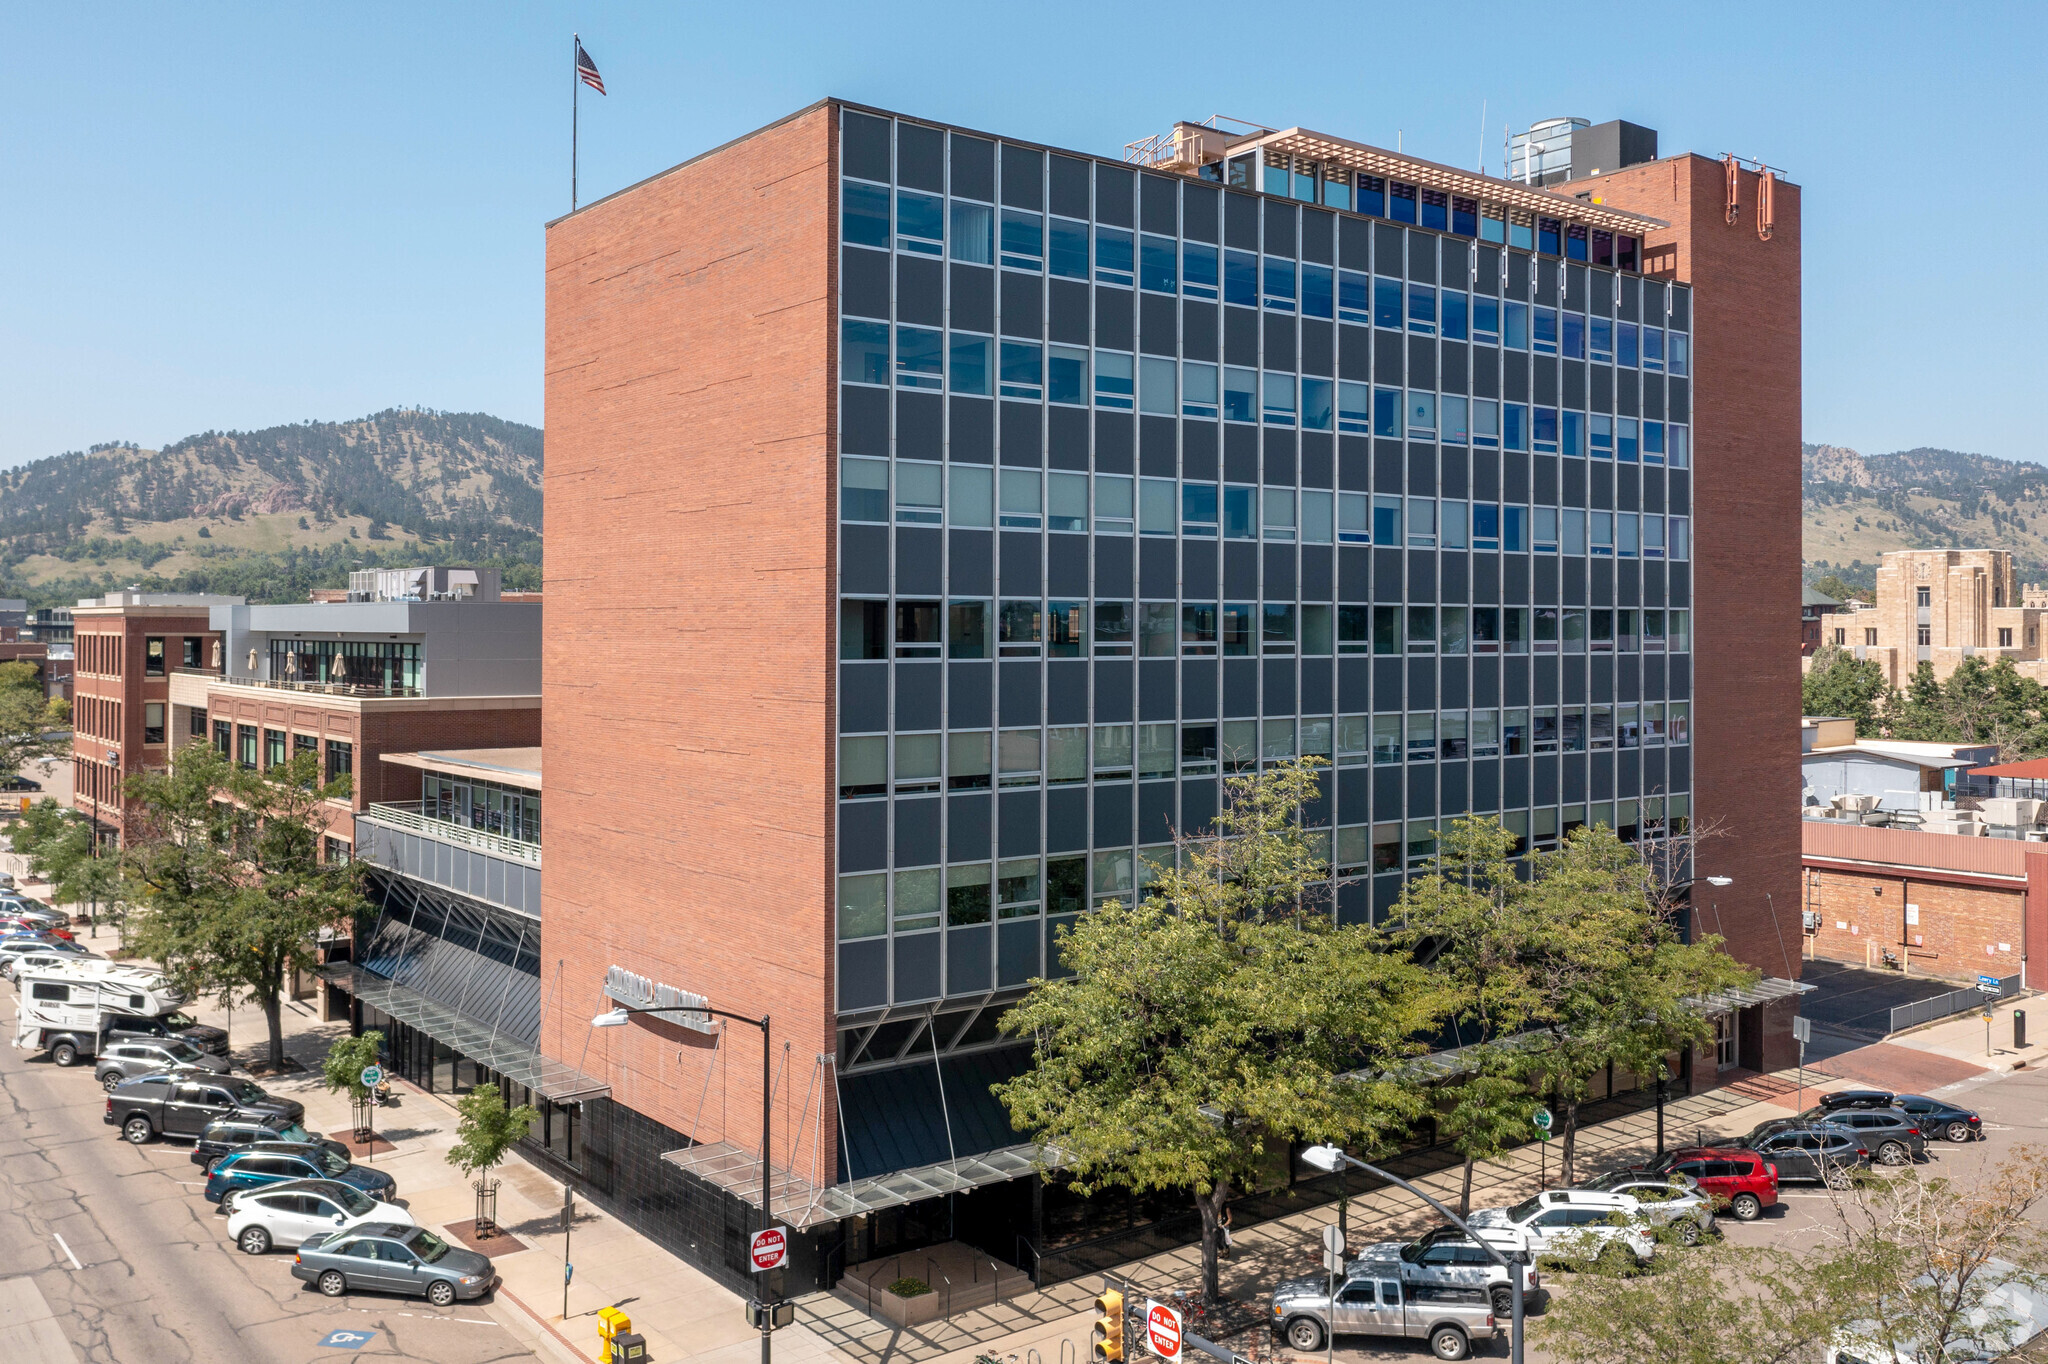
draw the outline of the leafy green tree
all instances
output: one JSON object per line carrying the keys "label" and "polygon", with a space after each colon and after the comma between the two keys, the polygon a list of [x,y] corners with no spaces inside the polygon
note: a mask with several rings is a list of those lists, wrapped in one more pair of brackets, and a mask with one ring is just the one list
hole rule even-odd
{"label": "leafy green tree", "polygon": [[10,776],[33,764],[46,776],[57,759],[70,751],[70,735],[64,732],[69,725],[70,705],[60,697],[46,700],[34,665],[17,661],[0,664],[0,776]]}
{"label": "leafy green tree", "polygon": [[1936,681],[1931,664],[1921,662],[1906,690],[1889,698],[1882,717],[1885,731],[1895,738],[1936,742],[1997,745],[2002,762],[2048,753],[2048,689],[2034,679],[2021,676],[2011,660],[2002,657],[1988,666],[1977,656],[1965,657],[1947,679]]}
{"label": "leafy green tree", "polygon": [[1561,1109],[1560,1179],[1569,1185],[1574,1175],[1578,1110],[1589,1090],[1591,1077],[1611,1064],[1639,1075],[1653,1074],[1671,1051],[1712,1041],[1715,1023],[1696,1004],[1701,996],[1755,982],[1759,974],[1726,954],[1721,937],[1709,934],[1683,943],[1656,871],[1605,825],[1577,828],[1556,852],[1532,854],[1526,889],[1529,931],[1517,948],[1523,988],[1531,994],[1527,1025],[1516,1046],[1530,1075]]}
{"label": "leafy green tree", "polygon": [[331,1093],[345,1091],[353,1103],[358,1103],[368,1097],[370,1090],[360,1082],[363,1070],[377,1062],[385,1040],[382,1031],[370,1030],[357,1035],[339,1037],[331,1045],[323,1063],[322,1076],[326,1090]]}
{"label": "leafy green tree", "polygon": [[137,773],[124,788],[141,813],[126,856],[141,905],[131,931],[131,945],[228,1006],[240,999],[252,1000],[267,1019],[271,1067],[283,1065],[282,1002],[291,973],[313,968],[318,930],[345,925],[362,902],[353,863],[325,863],[319,857],[326,801],[348,796],[347,776],[323,785],[317,755],[302,754],[262,772],[242,770],[202,741],[181,750],[171,771]]}
{"label": "leafy green tree", "polygon": [[1815,580],[1812,585],[1817,591],[1843,602],[1854,600],[1874,602],[1874,593],[1871,589],[1859,587],[1847,581],[1838,573],[1831,572]]}
{"label": "leafy green tree", "polygon": [[13,851],[27,858],[31,872],[51,883],[51,904],[89,907],[96,933],[100,906],[118,907],[125,887],[120,850],[103,840],[96,850],[91,824],[48,798],[34,803],[12,830],[10,841]]}
{"label": "leafy green tree", "polygon": [[1004,1032],[1033,1040],[1035,1065],[995,1090],[1016,1127],[1059,1156],[1066,1176],[1084,1196],[1107,1187],[1188,1193],[1202,1219],[1202,1292],[1218,1296],[1218,1234],[1228,1198],[1255,1183],[1271,1151],[1293,1141],[1339,1141],[1379,1151],[1394,1142],[1423,1111],[1423,1096],[1398,1063],[1418,1052],[1449,1003],[1427,971],[1367,925],[1336,926],[1328,900],[1313,893],[1327,878],[1327,865],[1299,822],[1299,807],[1317,792],[1316,758],[1229,779],[1217,836],[1177,838],[1177,866],[1160,866],[1142,902],[1107,901],[1061,936],[1060,949],[1069,977],[1042,981],[1003,1020]]}
{"label": "leafy green tree", "polygon": [[481,1183],[538,1121],[538,1110],[528,1103],[508,1110],[498,1086],[494,1083],[480,1086],[458,1100],[457,1143],[448,1151],[448,1161],[466,1176]]}
{"label": "leafy green tree", "polygon": [[1655,1274],[1625,1276],[1588,1271],[1574,1276],[1570,1292],[1556,1295],[1531,1330],[1533,1343],[1558,1364],[1806,1364],[1821,1364],[1830,1338],[1843,1321],[1839,1305],[1828,1293],[1825,1277],[1799,1258],[1776,1248],[1721,1245],[1659,1254]]}
{"label": "leafy green tree", "polygon": [[1881,734],[1879,715],[1892,693],[1880,665],[1874,660],[1858,660],[1851,652],[1829,644],[1817,651],[1802,681],[1802,713],[1811,716],[1828,716],[1854,719],[1859,738],[1876,738]]}

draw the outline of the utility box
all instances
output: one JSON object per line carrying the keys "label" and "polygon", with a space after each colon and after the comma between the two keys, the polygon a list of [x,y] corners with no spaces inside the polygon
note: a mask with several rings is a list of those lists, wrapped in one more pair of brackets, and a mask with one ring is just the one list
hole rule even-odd
{"label": "utility box", "polygon": [[609,1347],[609,1360],[614,1364],[644,1364],[647,1358],[646,1345],[643,1337],[630,1331],[621,1331],[610,1340]]}
{"label": "utility box", "polygon": [[619,1341],[623,1338],[639,1343],[642,1353],[640,1358],[644,1358],[644,1340],[631,1334],[631,1320],[627,1314],[615,1307],[599,1308],[600,1364],[613,1364],[624,1357],[616,1352]]}

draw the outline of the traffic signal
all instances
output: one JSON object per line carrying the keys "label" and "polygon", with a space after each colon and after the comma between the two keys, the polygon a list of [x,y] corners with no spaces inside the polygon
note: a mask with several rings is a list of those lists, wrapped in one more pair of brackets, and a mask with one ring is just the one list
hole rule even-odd
{"label": "traffic signal", "polygon": [[1099,1315],[1094,1323],[1092,1335],[1094,1360],[1115,1362],[1124,1360],[1124,1329],[1125,1325],[1123,1295],[1117,1289],[1106,1289],[1095,1298],[1095,1307]]}

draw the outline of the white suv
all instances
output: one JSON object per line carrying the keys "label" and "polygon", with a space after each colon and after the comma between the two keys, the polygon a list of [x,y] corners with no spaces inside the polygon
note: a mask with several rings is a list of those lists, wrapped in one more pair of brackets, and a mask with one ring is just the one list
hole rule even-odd
{"label": "white suv", "polygon": [[1637,1198],[1626,1194],[1571,1190],[1543,1192],[1511,1208],[1479,1210],[1466,1219],[1476,1232],[1496,1245],[1525,1250],[1540,1259],[1591,1260],[1609,1252],[1609,1246],[1620,1245],[1639,1265],[1648,1263],[1654,1252],[1654,1242],[1645,1225]]}
{"label": "white suv", "polygon": [[408,1210],[373,1198],[337,1181],[293,1181],[267,1188],[239,1190],[227,1228],[238,1247],[252,1256],[267,1253],[274,1245],[295,1248],[313,1235],[344,1230],[360,1223],[415,1225],[415,1220]]}

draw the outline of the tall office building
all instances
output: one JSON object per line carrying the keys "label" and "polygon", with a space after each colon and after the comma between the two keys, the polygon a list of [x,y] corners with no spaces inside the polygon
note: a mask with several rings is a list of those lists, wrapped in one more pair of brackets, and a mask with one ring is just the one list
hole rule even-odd
{"label": "tall office building", "polygon": [[[996,1032],[1002,1009],[1057,963],[1054,936],[1091,902],[1143,893],[1146,860],[1214,817],[1226,775],[1304,753],[1331,764],[1309,818],[1331,856],[1333,912],[1347,923],[1384,915],[1446,819],[1493,812],[1535,848],[1595,821],[1657,851],[1710,824],[1699,875],[1741,862],[1704,923],[1772,976],[1784,976],[1765,896],[1782,881],[1796,917],[1796,762],[1777,739],[1797,712],[1797,658],[1776,639],[1797,582],[1797,466],[1797,199],[1778,186],[1776,237],[1662,206],[1665,181],[1693,193],[1708,161],[1678,156],[1556,189],[1489,178],[1317,132],[1184,124],[1108,159],[826,101],[558,220],[548,230],[549,603],[580,625],[544,643],[549,855],[543,872],[541,1049],[609,1086],[586,1097],[571,1164],[589,1188],[734,1283],[762,1137],[756,1039],[645,1022],[592,1035],[599,1009],[695,995],[773,1023],[775,1212],[800,1230],[797,1282],[938,1232],[1016,1253],[1014,1233],[1043,1244],[1046,1204],[1021,1195],[1027,1156],[986,1087],[1029,1060]],[[1787,980],[1758,991],[1719,1058],[1756,1066],[1781,1053]],[[1789,371],[1754,376],[1748,347],[1790,334]]]}

